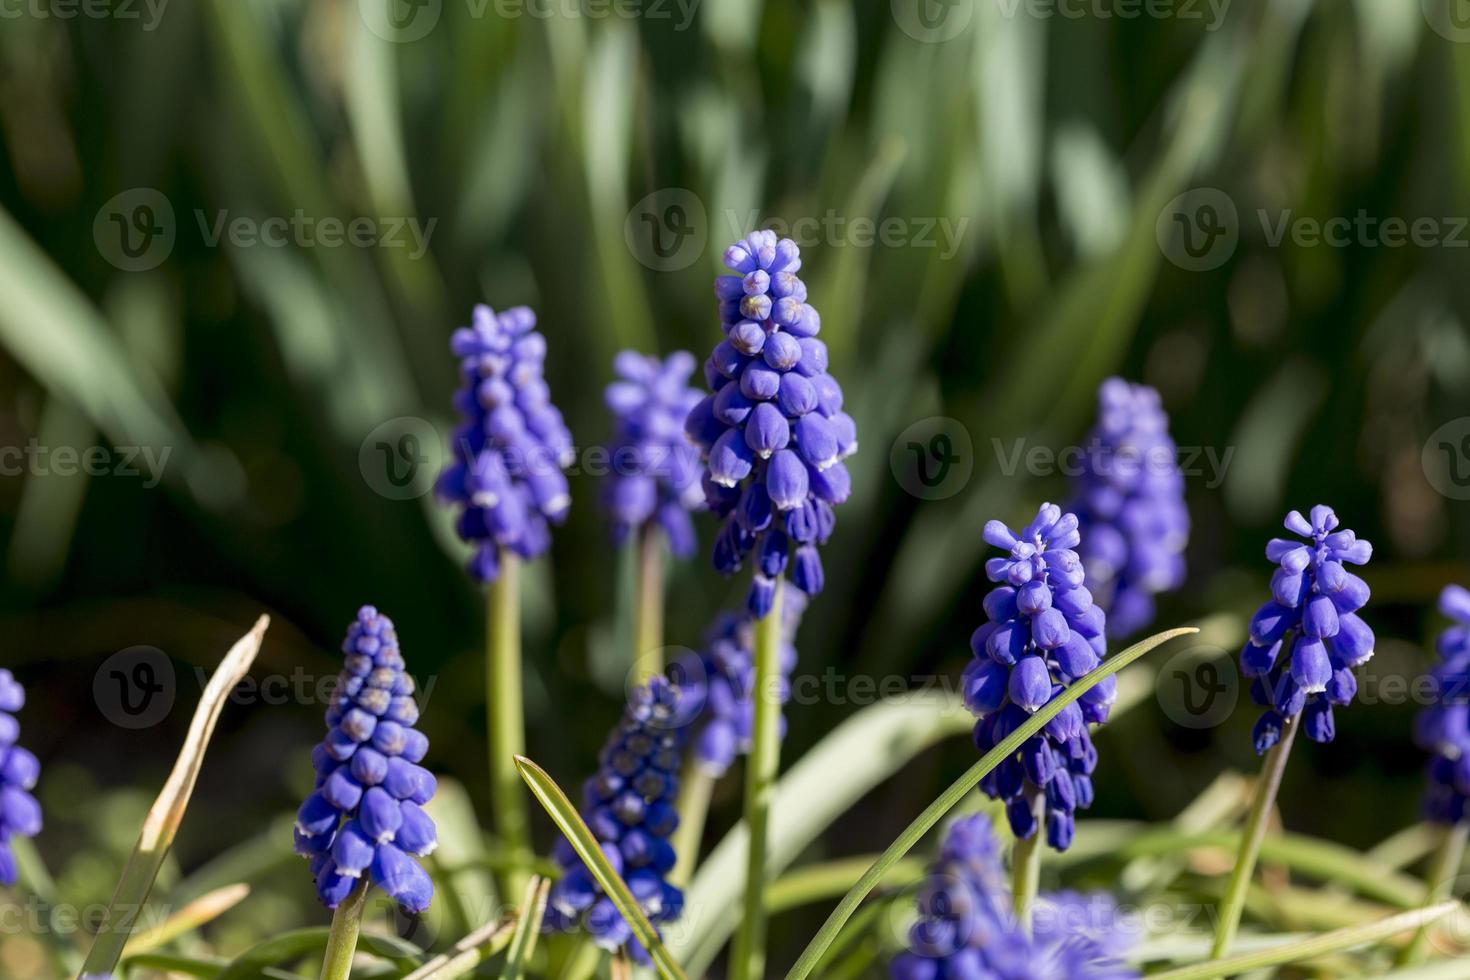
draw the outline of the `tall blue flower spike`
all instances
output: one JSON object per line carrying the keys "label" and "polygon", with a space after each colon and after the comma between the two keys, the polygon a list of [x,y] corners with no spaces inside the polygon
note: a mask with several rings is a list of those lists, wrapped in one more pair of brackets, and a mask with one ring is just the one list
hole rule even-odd
{"label": "tall blue flower spike", "polygon": [[689,557],[697,550],[697,539],[689,512],[704,505],[701,461],[682,433],[685,419],[703,395],[688,383],[696,364],[693,355],[680,350],[662,361],[626,350],[616,356],[613,367],[619,379],[606,388],[605,401],[614,418],[614,436],[610,446],[610,470],[603,486],[602,503],[613,524],[615,537],[620,543],[632,532],[654,520],[665,533],[674,556]]}
{"label": "tall blue flower spike", "polygon": [[346,661],[326,717],[328,736],[312,751],[317,785],[298,812],[295,828],[296,852],[309,860],[320,900],[334,910],[366,874],[409,914],[427,910],[433,895],[433,881],[414,858],[428,856],[437,845],[435,825],[423,809],[436,791],[436,778],[420,765],[429,747],[427,738],[414,727],[419,717],[413,678],[407,674],[392,621],[371,606],[363,606],[349,628],[343,646]]}
{"label": "tall blue flower spike", "polygon": [[730,575],[754,556],[755,572],[746,604],[759,619],[773,607],[776,578],[789,569],[793,584],[809,596],[821,592],[825,576],[817,547],[827,541],[835,524],[834,506],[850,496],[850,474],[842,461],[858,449],[854,420],[843,411],[842,389],[827,372],[828,351],[818,338],[821,317],[807,302],[806,286],[796,274],[802,266],[797,245],[768,231],[757,231],[725,250],[724,263],[734,274],[716,278],[715,285],[724,337],[703,367],[711,393],[690,411],[685,431],[706,457],[705,494],[711,510],[724,521],[713,550],[715,568]]}
{"label": "tall blue flower spike", "polygon": [[456,528],[460,537],[476,547],[468,571],[481,582],[493,581],[499,575],[499,549],[503,546],[528,561],[550,549],[550,525],[563,521],[571,503],[564,469],[574,458],[573,442],[543,376],[547,342],[535,329],[536,315],[525,306],[498,313],[483,304],[474,309],[472,326],[454,332],[450,347],[461,363],[461,386],[453,401],[462,421],[455,431],[450,463],[435,487],[442,502],[462,508]]}
{"label": "tall blue flower spike", "polygon": [[[987,577],[997,585],[982,602],[988,619],[971,637],[973,657],[962,678],[964,702],[979,719],[974,730],[975,745],[983,753],[991,750],[1065,688],[1098,666],[1106,654],[1106,616],[1084,585],[1083,566],[1076,550],[1081,540],[1076,517],[1047,502],[1039,510],[1035,519],[1019,533],[992,519],[984,528],[984,540],[1007,555],[986,561]],[[1045,796],[1047,843],[1059,851],[1068,849],[1074,834],[1074,810],[1089,807],[1093,799],[1092,775],[1098,758],[1086,726],[1106,721],[1116,695],[1115,677],[1109,676],[1068,706],[981,781],[980,786],[992,798],[1005,801],[1008,819],[1016,837],[1029,838],[1038,831],[1037,818],[1029,799],[1039,791]]]}
{"label": "tall blue flower spike", "polygon": [[18,870],[10,842],[15,837],[32,838],[42,830],[42,811],[32,792],[39,778],[40,766],[35,755],[16,744],[21,728],[15,716],[25,705],[25,691],[9,670],[0,668],[0,885],[10,886],[17,882]]}
{"label": "tall blue flower spike", "polygon": [[1137,937],[1133,930],[1122,929],[1117,908],[1107,896],[1066,893],[1040,896],[1035,904],[1032,933],[1028,936],[1015,919],[1000,847],[987,816],[979,814],[956,820],[947,833],[939,855],[917,895],[918,918],[909,932],[907,949],[890,963],[891,980],[1131,980],[1139,975],[1121,961]]}
{"label": "tall blue flower spike", "polygon": [[[675,807],[684,731],[680,689],[657,676],[631,693],[625,713],[600,753],[598,772],[584,784],[582,814],[615,872],[621,876],[654,926],[676,920],[683,911],[683,892],[666,879],[677,859],[670,838],[679,823]],[[544,931],[569,932],[583,927],[598,946],[610,951],[625,947],[639,963],[649,964],[647,952],[634,937],[632,929],[565,839],[559,841],[554,856],[565,874],[551,887]]]}
{"label": "tall blue flower spike", "polygon": [[1431,821],[1454,825],[1465,819],[1467,799],[1470,795],[1470,591],[1457,585],[1449,585],[1440,594],[1439,610],[1453,622],[1439,636],[1436,649],[1442,661],[1432,670],[1434,701],[1422,709],[1416,721],[1415,738],[1420,747],[1432,754],[1424,803],[1425,817]]}
{"label": "tall blue flower spike", "polygon": [[[721,614],[707,635],[703,653],[691,654],[677,662],[672,669],[691,712],[690,726],[699,726],[692,749],[697,764],[703,772],[716,779],[723,777],[737,756],[748,754],[751,748],[754,722],[754,619],[749,615]],[[788,592],[782,604],[780,665],[782,677],[781,701],[784,705],[790,695],[789,677],[797,662],[795,636],[808,600],[801,591]]]}
{"label": "tall blue flower spike", "polygon": [[1286,719],[1302,714],[1305,734],[1318,743],[1330,742],[1336,734],[1332,707],[1350,704],[1358,688],[1352,670],[1370,660],[1375,650],[1374,632],[1357,614],[1371,597],[1366,582],[1344,566],[1366,564],[1372,556],[1372,545],[1347,529],[1338,530],[1340,522],[1331,507],[1313,506],[1309,519],[1296,510],[1287,515],[1284,526],[1307,542],[1275,538],[1267,545],[1266,557],[1279,565],[1271,580],[1273,599],[1263,604],[1253,617],[1240,659],[1242,674],[1253,679],[1250,690],[1255,703],[1267,709],[1255,725],[1253,739],[1257,752],[1262,755],[1278,742]]}
{"label": "tall blue flower spike", "polygon": [[1077,515],[1084,540],[1079,550],[1094,601],[1107,612],[1109,637],[1124,639],[1153,623],[1156,595],[1179,588],[1185,576],[1184,550],[1189,538],[1190,520],[1184,497],[1184,481],[1159,394],[1155,389],[1111,377],[1099,389],[1097,422],[1086,445],[1079,476],[1074,482],[1075,499],[1068,509]]}

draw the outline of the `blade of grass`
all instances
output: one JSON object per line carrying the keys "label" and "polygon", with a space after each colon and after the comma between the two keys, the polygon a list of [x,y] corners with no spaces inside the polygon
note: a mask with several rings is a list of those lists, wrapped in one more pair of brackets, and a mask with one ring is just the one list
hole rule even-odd
{"label": "blade of grass", "polygon": [[1040,730],[1049,720],[1099,682],[1171,639],[1199,632],[1195,627],[1184,627],[1162,632],[1139,642],[1104,663],[1057,696],[987,754],[924,810],[878,859],[849,891],[805,950],[788,976],[788,980],[800,980],[810,975],[823,953],[861,902],[891,868],[955,805],[991,770],[1018,750],[1025,740]]}
{"label": "blade of grass", "polygon": [[597,841],[566,795],[549,775],[532,761],[522,756],[516,756],[515,763],[522,777],[603,890],[613,902],[651,957],[657,970],[665,980],[686,980],[685,974],[664,945],[657,931],[644,914],[628,887],[612,868]]}
{"label": "blade of grass", "polygon": [[163,922],[136,935],[126,945],[122,955],[125,960],[162,946],[182,935],[214,920],[244,900],[250,893],[249,884],[235,883],[208,893],[190,902]]}
{"label": "blade of grass", "polygon": [[[811,903],[841,896],[860,878],[862,874],[879,856],[872,854],[809,865],[796,870],[773,882],[767,890],[768,911],[773,914]],[[899,887],[923,878],[926,865],[922,860],[905,858],[888,870],[878,887],[883,888]]]}
{"label": "blade of grass", "polygon": [[[331,939],[331,930],[326,927],[313,927],[279,934],[254,945],[226,964],[216,975],[216,980],[254,980],[278,965],[322,956]],[[359,937],[359,950],[392,963],[400,970],[406,972],[416,969],[422,960],[422,949],[396,937],[373,934],[364,934]],[[299,974],[287,973],[291,977],[299,979]]]}
{"label": "blade of grass", "polygon": [[521,980],[526,975],[528,963],[534,951],[546,910],[550,884],[546,878],[532,877],[527,886],[520,914],[510,945],[506,963],[501,972],[501,980]]}
{"label": "blade of grass", "polygon": [[142,909],[185,814],[213,731],[231,691],[248,672],[260,648],[270,618],[262,614],[252,629],[231,648],[206,686],[170,776],[148,814],[137,843],[124,868],[123,873],[82,968],[82,974],[112,974],[123,951],[136,912]]}
{"label": "blade of grass", "polygon": [[488,923],[458,941],[452,949],[430,960],[406,976],[402,980],[450,980],[470,973],[483,962],[507,948],[517,927],[518,917],[504,917]]}
{"label": "blade of grass", "polygon": [[1399,934],[1420,928],[1448,915],[1460,907],[1458,902],[1449,902],[1424,909],[1403,913],[1369,925],[1337,930],[1307,939],[1259,951],[1179,968],[1150,975],[1150,980],[1210,980],[1300,961],[1335,952],[1378,942]]}
{"label": "blade of grass", "polygon": [[[1442,828],[1442,842],[1438,850],[1427,880],[1426,904],[1441,902],[1452,898],[1466,849],[1467,833],[1470,829],[1470,824],[1461,821],[1453,825]],[[1414,965],[1423,959],[1427,951],[1429,935],[1427,927],[1421,927],[1410,944],[1405,949],[1397,965],[1405,967]]]}

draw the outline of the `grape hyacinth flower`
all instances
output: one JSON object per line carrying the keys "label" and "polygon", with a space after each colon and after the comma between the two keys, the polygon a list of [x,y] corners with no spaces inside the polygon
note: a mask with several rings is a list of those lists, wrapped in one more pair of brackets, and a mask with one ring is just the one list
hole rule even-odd
{"label": "grape hyacinth flower", "polygon": [[295,827],[296,852],[309,859],[320,899],[327,908],[336,909],[366,874],[409,914],[427,910],[433,895],[433,881],[414,858],[430,855],[437,845],[435,825],[423,809],[436,790],[436,778],[420,764],[428,750],[428,739],[413,727],[419,718],[413,678],[407,674],[392,621],[371,606],[363,606],[349,628],[343,646],[345,664],[326,716],[328,735],[313,751],[317,786],[299,810]]}
{"label": "grape hyacinth flower", "polygon": [[1436,647],[1441,661],[1430,674],[1434,684],[1434,702],[1422,709],[1416,721],[1415,738],[1420,747],[1432,754],[1424,803],[1425,817],[1433,822],[1450,825],[1460,824],[1466,817],[1466,803],[1470,793],[1470,591],[1457,585],[1449,585],[1440,594],[1439,610],[1453,622],[1439,636]]}
{"label": "grape hyacinth flower", "polygon": [[1184,498],[1184,481],[1177,462],[1177,452],[1157,390],[1113,377],[1102,384],[1098,397],[1098,418],[1083,455],[1080,476],[1074,481],[1075,499],[1069,509],[1077,515],[1085,541],[1079,550],[1093,599],[1108,615],[1108,635],[1117,640],[1146,628],[1154,620],[1156,595],[1179,588],[1185,577],[1184,553],[1191,522]]}
{"label": "grape hyacinth flower", "polygon": [[654,520],[666,534],[672,554],[687,559],[698,547],[690,511],[704,505],[700,463],[683,434],[684,421],[703,395],[688,383],[696,364],[693,355],[680,350],[662,361],[626,350],[615,357],[614,369],[619,379],[606,388],[605,401],[615,418],[615,434],[610,447],[612,466],[604,485],[603,504],[613,523],[615,536],[620,544],[632,532]]}
{"label": "grape hyacinth flower", "polygon": [[[691,655],[674,666],[685,698],[699,713],[689,722],[703,725],[692,746],[695,762],[702,772],[714,779],[723,777],[737,756],[748,754],[752,744],[755,706],[753,697],[755,681],[754,646],[755,620],[749,615],[725,614],[720,615],[707,636],[703,654]],[[782,604],[780,665],[782,677],[781,703],[790,699],[789,678],[798,658],[794,641],[807,600],[801,592],[789,593]]]}
{"label": "grape hyacinth flower", "polygon": [[1253,737],[1258,754],[1264,754],[1280,740],[1285,720],[1301,715],[1306,736],[1319,743],[1331,742],[1335,733],[1333,707],[1351,704],[1358,686],[1352,670],[1368,661],[1374,653],[1374,631],[1357,615],[1371,596],[1364,580],[1346,569],[1345,564],[1364,565],[1371,559],[1372,545],[1347,529],[1338,530],[1340,522],[1331,508],[1319,504],[1311,509],[1310,520],[1294,510],[1285,519],[1285,528],[1307,539],[1307,543],[1277,538],[1268,543],[1266,557],[1279,565],[1271,580],[1273,599],[1263,604],[1253,617],[1240,660],[1243,675],[1252,679],[1251,698],[1266,710],[1256,724]]}
{"label": "grape hyacinth flower", "polygon": [[9,886],[17,883],[18,869],[10,844],[13,837],[32,838],[42,830],[42,811],[32,792],[39,778],[40,766],[36,756],[17,744],[20,727],[15,715],[24,707],[25,691],[9,670],[0,668],[0,885]]}
{"label": "grape hyacinth flower", "polygon": [[[683,744],[679,688],[657,676],[631,694],[623,717],[600,753],[598,772],[584,784],[583,816],[615,872],[621,876],[653,925],[677,920],[683,910],[683,892],[666,879],[675,864],[676,853],[669,839],[679,823],[675,805]],[[559,840],[554,854],[564,873],[551,888],[544,928],[547,932],[568,932],[584,927],[598,946],[611,952],[625,946],[638,962],[647,964],[650,959],[625,919],[565,839]]]}
{"label": "grape hyacinth flower", "polygon": [[790,567],[792,583],[809,596],[821,592],[825,579],[817,546],[827,542],[835,523],[834,507],[850,496],[850,475],[842,460],[857,450],[855,424],[843,410],[842,389],[827,371],[828,348],[817,338],[821,318],[807,300],[807,288],[797,275],[801,266],[798,245],[769,231],[755,231],[726,250],[723,261],[734,274],[715,279],[724,337],[703,367],[711,393],[692,409],[685,430],[708,461],[704,487],[710,508],[723,522],[713,550],[715,568],[729,575],[754,555],[755,572],[748,598],[750,612],[762,619],[773,605],[777,578]]}
{"label": "grape hyacinth flower", "polygon": [[461,361],[461,387],[453,401],[462,421],[455,431],[451,463],[441,475],[436,488],[442,501],[462,507],[457,526],[459,537],[476,547],[468,569],[481,582],[495,581],[499,573],[499,549],[503,547],[529,561],[550,548],[550,524],[562,522],[570,506],[568,483],[562,471],[575,455],[571,438],[543,375],[546,341],[535,329],[536,316],[528,307],[516,307],[498,314],[486,305],[475,307],[472,326],[454,331],[450,349]]}
{"label": "grape hyacinth flower", "polygon": [[[982,602],[989,620],[971,636],[974,658],[966,667],[962,681],[964,702],[979,719],[974,730],[975,745],[982,753],[990,751],[1065,688],[1098,666],[1106,654],[1106,615],[1085,586],[1083,568],[1076,550],[1081,542],[1077,518],[1048,502],[1019,534],[994,519],[985,525],[984,540],[1008,554],[986,561],[986,576],[997,585]],[[1047,842],[1057,851],[1067,850],[1073,837],[1075,809],[1090,807],[1093,797],[1092,774],[1098,757],[1086,726],[1105,722],[1116,697],[1116,679],[1110,675],[1068,706],[981,781],[981,788],[992,798],[1004,801],[1010,825],[1017,838],[1030,839],[1037,831],[1036,796],[1044,796]]]}
{"label": "grape hyacinth flower", "polygon": [[1120,961],[1135,937],[1118,928],[1116,907],[1104,896],[1082,896],[1071,892],[1039,897],[1034,928],[1029,936],[1015,918],[999,845],[987,815],[979,814],[956,820],[947,833],[939,855],[917,897],[919,917],[910,930],[907,949],[890,963],[891,980],[1123,980],[1139,976]]}

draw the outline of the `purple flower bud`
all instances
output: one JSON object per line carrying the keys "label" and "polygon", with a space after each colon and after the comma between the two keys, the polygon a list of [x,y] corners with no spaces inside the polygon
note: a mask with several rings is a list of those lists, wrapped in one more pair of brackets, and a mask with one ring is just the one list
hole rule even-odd
{"label": "purple flower bud", "polygon": [[[766,470],[766,486],[772,502],[778,511],[789,511],[801,505],[809,491],[809,471],[794,451],[783,449],[771,457]],[[712,468],[715,460],[712,454],[711,463]]]}
{"label": "purple flower bud", "polygon": [[791,428],[782,412],[772,402],[760,402],[755,408],[744,429],[746,444],[760,459],[768,459],[775,452],[786,448],[791,436]]}

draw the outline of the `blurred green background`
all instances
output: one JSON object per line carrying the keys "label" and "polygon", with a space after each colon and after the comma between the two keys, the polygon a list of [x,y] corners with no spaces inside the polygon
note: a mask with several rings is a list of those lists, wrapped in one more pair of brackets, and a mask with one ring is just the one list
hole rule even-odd
{"label": "blurred green background", "polygon": [[[710,281],[725,245],[759,224],[802,229],[804,272],[864,447],[827,561],[829,584],[799,634],[802,673],[956,678],[981,611],[984,519],[1019,519],[1068,493],[1064,476],[1005,465],[1018,440],[1053,452],[1078,443],[1091,423],[1097,382],[1114,373],[1159,387],[1179,445],[1212,452],[1187,483],[1194,525],[1187,587],[1162,602],[1159,629],[1220,612],[1231,642],[1270,578],[1262,550],[1286,510],[1325,501],[1376,548],[1368,619],[1380,636],[1374,678],[1413,678],[1423,669],[1438,587],[1469,579],[1470,419],[1470,25],[1451,0],[1121,3],[1008,0],[717,0],[175,0],[166,4],[13,0],[0,8],[0,446],[12,449],[0,487],[0,659],[31,688],[23,739],[45,762],[43,856],[74,901],[103,901],[187,726],[199,679],[262,609],[275,618],[256,674],[330,676],[341,632],[359,604],[372,601],[396,619],[412,670],[434,682],[425,718],[436,769],[459,778],[483,808],[482,602],[431,494],[432,438],[406,495],[386,481],[378,441],[451,431],[449,334],[478,303],[534,306],[549,342],[549,382],[582,447],[609,435],[600,395],[617,349],[707,351],[719,337]],[[618,711],[626,668],[628,557],[609,547],[592,475],[576,473],[572,516],[528,584],[527,697],[532,754],[568,787],[579,782]],[[1416,820],[1421,757],[1408,738],[1414,703],[1385,692],[1340,714],[1336,744],[1301,746],[1282,798],[1293,828],[1365,847]],[[227,710],[176,851],[177,878],[292,811],[307,786],[322,704],[290,697]],[[1167,819],[1223,769],[1254,769],[1244,702],[1220,727],[1190,728],[1150,695],[1102,735],[1096,818]],[[926,754],[832,827],[815,852],[836,856],[877,850],[974,757],[962,737]],[[154,726],[118,728],[94,696],[107,657],[140,644],[163,651],[177,674],[177,705]],[[326,920],[279,824],[281,867],[210,935],[226,953],[271,930]],[[939,417],[968,435],[971,472],[935,500],[905,491],[903,431]],[[688,647],[742,591],[696,560],[671,577],[668,640]],[[792,760],[856,706],[823,702],[792,712],[784,758]],[[789,962],[819,920],[813,912],[774,923],[775,963]],[[716,841],[740,809],[737,777],[720,785],[707,841]],[[369,241],[332,246],[320,237],[323,219],[359,223]],[[95,474],[68,473],[57,447],[101,447]],[[1312,241],[1311,226],[1338,217],[1354,223],[1337,241]],[[1420,241],[1393,242],[1389,222],[1427,219]],[[161,480],[117,468],[163,456]]]}

